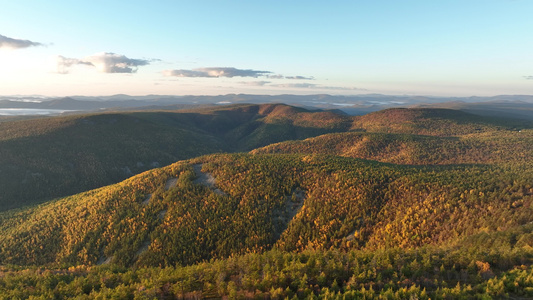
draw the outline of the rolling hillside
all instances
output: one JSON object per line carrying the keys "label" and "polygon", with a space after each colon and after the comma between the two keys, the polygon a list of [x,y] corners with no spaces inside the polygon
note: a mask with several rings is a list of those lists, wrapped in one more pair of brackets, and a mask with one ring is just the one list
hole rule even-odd
{"label": "rolling hillside", "polygon": [[[214,139],[222,149],[247,150],[270,139],[279,142],[244,153],[211,154],[183,160],[133,176],[121,182],[37,205],[0,212],[0,296],[7,298],[38,296],[64,298],[178,298],[219,297],[241,298],[330,297],[403,299],[411,297],[422,299],[533,297],[533,135],[526,122],[519,126],[499,119],[476,117],[469,123],[470,115],[449,110],[389,110],[362,117],[348,117],[327,112],[312,112],[281,105],[249,105],[163,114],[157,113],[111,114],[120,122],[119,116],[153,124],[166,125]],[[71,126],[68,119],[61,119],[56,127],[67,129]],[[27,127],[26,136],[32,136],[35,127]],[[280,142],[294,136],[305,140]],[[89,117],[106,119],[109,115]]]}
{"label": "rolling hillside", "polygon": [[[359,117],[352,117],[328,111],[312,111],[279,104],[240,105],[184,110],[173,112],[142,112],[97,114],[33,119],[0,123],[0,211],[40,202],[117,182],[130,176],[155,167],[167,165],[176,161],[210,153],[247,151],[274,143],[291,140],[298,140],[327,133],[357,131],[388,133],[417,134],[411,138],[404,136],[383,136],[383,142],[374,135],[366,135],[358,145],[352,144],[359,139],[354,135],[347,135],[351,149],[347,149],[346,142],[334,142],[336,148],[343,147],[340,153],[327,147],[330,154],[365,158],[388,162],[418,164],[473,163],[488,151],[493,157],[487,161],[504,160],[509,157],[492,151],[494,141],[498,140],[507,145],[512,144],[517,131],[532,125],[521,121],[512,121],[481,117],[453,110],[437,109],[391,109]],[[447,136],[460,137],[458,141],[420,137],[417,135]],[[484,137],[470,138],[465,135],[486,133]],[[425,158],[432,153],[440,153],[438,157]],[[320,151],[321,146],[314,144],[313,151]],[[441,154],[438,148],[447,149]]]}
{"label": "rolling hillside", "polygon": [[431,104],[425,104],[417,105],[417,107],[428,108],[445,108],[459,110],[482,116],[499,117],[504,117],[528,120],[533,120],[533,103],[527,101],[527,95],[522,99],[511,99],[514,97],[508,97],[511,98],[506,100],[504,96],[499,99],[492,99],[491,101],[483,102],[476,102],[470,103],[462,101],[453,101]]}
{"label": "rolling hillside", "polygon": [[456,136],[474,133],[489,132],[501,130],[518,130],[524,127],[531,127],[531,122],[520,120],[489,117],[485,117],[457,110],[438,108],[393,108],[375,112],[361,116],[355,117],[352,125],[352,129],[361,129],[368,132],[401,133],[436,136]]}
{"label": "rolling hillside", "polygon": [[529,129],[519,131],[509,130],[475,134],[453,137],[424,136],[408,134],[352,132],[328,134],[303,140],[281,142],[253,150],[254,154],[267,153],[300,153],[336,155],[346,157],[360,158],[398,164],[421,165],[476,164],[491,164],[528,163],[533,155],[533,130]]}
{"label": "rolling hillside", "polygon": [[[409,167],[341,157],[316,155],[280,155],[222,154],[194,159],[144,173],[117,184],[27,209],[6,212],[1,215],[0,229],[4,238],[0,249],[0,259],[5,263],[15,264],[60,265],[96,264],[101,259],[113,257],[114,262],[124,266],[137,265],[163,266],[178,264],[190,264],[204,260],[251,252],[261,252],[274,248],[287,251],[302,251],[308,249],[378,249],[393,246],[404,248],[418,247],[427,244],[444,245],[476,233],[499,231],[533,222],[533,173],[531,167],[508,168],[470,165],[437,167]],[[216,181],[216,189],[196,181],[202,172],[212,175]]]}
{"label": "rolling hillside", "polygon": [[[17,282],[40,286],[39,290],[25,290],[29,294],[47,291],[60,295],[82,293],[93,296],[103,293],[132,295],[155,283],[152,290],[158,298],[196,293],[202,297],[227,295],[233,292],[271,295],[304,295],[326,293],[392,293],[398,300],[407,295],[471,295],[481,293],[529,295],[531,264],[533,257],[533,184],[532,166],[512,167],[462,165],[431,167],[403,166],[335,156],[298,154],[289,155],[218,154],[193,159],[143,173],[117,184],[29,208],[0,213],[0,259],[3,264],[45,268],[58,271],[39,273],[6,269],[0,283],[10,287],[6,292],[19,290]],[[257,281],[255,273],[284,276],[282,281]],[[38,283],[53,274],[64,274],[47,287]],[[307,264],[311,256],[323,263],[319,269]],[[156,284],[161,276],[168,279],[168,290]],[[77,292],[73,280],[81,280],[86,288]],[[495,282],[515,285],[513,289],[494,287]],[[103,286],[91,280],[113,279]],[[266,269],[265,261],[279,267]],[[137,276],[153,278],[141,283]],[[57,290],[58,282],[63,282],[63,289]],[[309,279],[298,281],[304,274]],[[175,268],[189,264],[191,268]]]}
{"label": "rolling hillside", "polygon": [[366,159],[398,164],[419,165],[478,164],[512,164],[529,163],[533,155],[533,123],[521,120],[484,117],[449,109],[389,109],[354,118],[350,132],[333,133],[296,141],[286,141],[269,145],[252,151],[255,154],[297,153],[324,154]]}
{"label": "rolling hillside", "polygon": [[[326,112],[312,112],[283,105],[237,105],[237,106],[170,112],[113,113],[46,118],[0,123],[0,211],[75,193],[117,182],[133,175],[149,169],[170,164],[175,161],[209,153],[242,151],[289,139],[300,139],[325,133],[344,130],[349,125],[344,116]],[[309,122],[317,118],[322,122]]]}

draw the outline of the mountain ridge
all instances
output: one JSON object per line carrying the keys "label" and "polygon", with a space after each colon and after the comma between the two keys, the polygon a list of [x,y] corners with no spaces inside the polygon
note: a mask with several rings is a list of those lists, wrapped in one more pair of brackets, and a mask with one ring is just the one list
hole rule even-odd
{"label": "mountain ridge", "polygon": [[[277,104],[262,107],[279,108],[273,111],[277,114],[275,118],[268,118],[268,111],[261,112],[259,105],[238,105],[230,107],[218,107],[172,112],[132,112],[118,113],[114,112],[34,119],[0,123],[0,182],[2,193],[0,197],[1,210],[41,201],[120,181],[128,176],[159,166],[167,165],[178,160],[209,153],[248,150],[282,140],[302,138],[345,129],[337,127],[310,126],[309,122],[305,123],[295,123],[289,117],[298,120],[298,116],[318,113]],[[344,122],[339,116],[335,122]],[[331,119],[336,115],[326,113]]]}
{"label": "mountain ridge", "polygon": [[[533,257],[533,128],[528,122],[479,116],[453,110],[431,109],[392,109],[367,116],[355,117],[280,105],[233,105],[229,107],[203,108],[176,113],[156,112],[113,113],[55,119],[61,130],[107,128],[119,129],[116,135],[110,135],[110,143],[120,143],[127,130],[152,136],[151,126],[159,130],[171,128],[171,134],[150,140],[159,149],[170,146],[176,130],[186,135],[176,143],[203,135],[190,149],[193,154],[207,140],[232,142],[248,152],[210,154],[192,157],[142,172],[117,183],[50,201],[0,212],[0,298],[99,298],[175,298],[228,297],[233,298],[334,297],[403,299],[411,298],[533,297],[532,267]],[[5,133],[4,142],[51,136],[48,131],[29,126],[20,133]],[[105,131],[96,131],[98,138],[105,140]],[[93,142],[82,144],[88,148],[96,146]],[[94,155],[93,165],[100,161]]]}
{"label": "mountain ridge", "polygon": [[[477,112],[495,116],[489,112],[496,107],[499,111],[512,117],[518,117],[531,120],[531,116],[521,113],[520,110],[531,110],[533,106],[533,95],[504,95],[488,97],[443,97],[396,95],[366,94],[347,96],[321,94],[315,95],[261,95],[239,94],[229,94],[216,96],[194,96],[150,95],[141,96],[119,95],[90,97],[86,96],[52,97],[19,96],[15,97],[5,96],[0,96],[0,108],[20,108],[76,110],[81,112],[69,112],[74,113],[96,111],[151,110],[149,109],[170,110],[183,108],[187,106],[209,106],[225,104],[246,103],[260,104],[265,103],[283,103],[294,106],[305,107],[311,109],[339,109],[351,115],[361,115],[393,107],[411,107],[415,106],[448,108],[450,102],[463,103],[458,109],[468,110],[477,106]],[[479,106],[485,106],[482,110]]]}

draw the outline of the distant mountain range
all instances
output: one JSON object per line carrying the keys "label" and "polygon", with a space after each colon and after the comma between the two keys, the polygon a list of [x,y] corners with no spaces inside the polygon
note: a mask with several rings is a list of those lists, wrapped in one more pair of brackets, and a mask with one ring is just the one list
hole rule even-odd
{"label": "distant mountain range", "polygon": [[418,96],[395,96],[376,94],[345,96],[338,96],[322,94],[316,95],[262,95],[232,94],[216,96],[183,96],[159,95],[133,96],[121,94],[117,95],[92,97],[86,96],[75,96],[59,98],[34,96],[0,96],[0,109],[37,109],[56,110],[60,113],[65,110],[86,112],[93,111],[155,110],[173,110],[193,107],[243,103],[257,104],[268,103],[280,103],[312,109],[339,110],[351,115],[361,115],[391,107],[417,107],[450,108],[474,112],[483,115],[500,115],[530,119],[533,119],[533,95],[504,95],[488,97],[440,97]]}

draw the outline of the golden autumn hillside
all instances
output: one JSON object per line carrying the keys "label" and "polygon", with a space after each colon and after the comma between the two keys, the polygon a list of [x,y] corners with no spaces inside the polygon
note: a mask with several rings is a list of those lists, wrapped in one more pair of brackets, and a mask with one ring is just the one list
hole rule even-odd
{"label": "golden autumn hillside", "polygon": [[[45,295],[61,297],[192,298],[197,297],[272,298],[312,297],[389,298],[524,297],[533,296],[533,132],[529,123],[475,116],[460,111],[431,109],[393,109],[358,117],[339,115],[332,112],[312,112],[283,105],[220,107],[215,111],[169,113],[167,121],[158,113],[137,113],[120,117],[136,120],[173,124],[211,134],[221,148],[250,152],[211,154],[184,159],[167,166],[146,171],[118,183],[32,206],[0,212],[0,261],[3,266],[0,284],[7,291],[1,296],[26,298]],[[73,122],[82,121],[108,115],[76,117]],[[25,284],[34,287],[29,290],[19,289]],[[259,141],[271,141],[275,144],[265,145]]]}

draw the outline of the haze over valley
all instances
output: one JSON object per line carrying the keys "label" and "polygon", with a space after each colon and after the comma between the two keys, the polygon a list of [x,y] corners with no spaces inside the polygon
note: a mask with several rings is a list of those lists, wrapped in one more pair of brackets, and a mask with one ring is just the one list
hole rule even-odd
{"label": "haze over valley", "polygon": [[506,95],[487,97],[438,97],[416,96],[400,96],[373,94],[368,94],[345,96],[321,94],[317,95],[263,95],[229,94],[217,96],[180,96],[158,95],[136,96],[120,95],[93,97],[83,96],[73,96],[60,98],[39,96],[0,96],[0,116],[19,116],[72,114],[92,112],[115,111],[160,110],[173,110],[198,107],[216,106],[232,104],[245,104],[280,103],[312,109],[338,110],[350,115],[360,115],[388,108],[401,107],[417,107],[450,108],[477,113],[483,115],[515,117],[525,119],[533,119],[533,96],[521,95]]}

